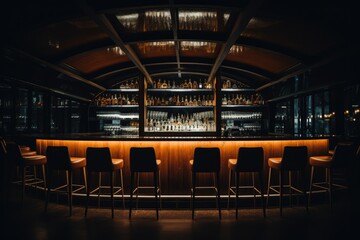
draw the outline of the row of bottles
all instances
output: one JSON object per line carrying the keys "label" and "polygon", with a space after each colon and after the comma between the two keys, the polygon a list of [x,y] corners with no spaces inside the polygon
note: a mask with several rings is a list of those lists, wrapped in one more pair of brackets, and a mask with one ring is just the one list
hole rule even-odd
{"label": "row of bottles", "polygon": [[200,79],[199,82],[190,78],[182,81],[178,82],[174,80],[172,82],[169,80],[165,80],[157,79],[159,80],[153,82],[153,84],[152,88],[155,89],[201,89],[205,88],[210,89],[212,88],[212,85],[204,80]]}
{"label": "row of bottles", "polygon": [[222,105],[263,105],[264,103],[264,101],[261,95],[257,93],[253,94],[235,94],[230,95],[224,94],[224,95],[222,99]]}
{"label": "row of bottles", "polygon": [[189,95],[182,96],[178,95],[172,95],[174,96],[165,97],[147,96],[146,103],[147,106],[214,106],[214,103],[213,96],[207,95],[202,95],[202,99],[200,95],[187,96]]}
{"label": "row of bottles", "polygon": [[248,89],[249,87],[244,84],[240,83],[241,82],[236,82],[236,83],[229,80],[225,80],[227,81],[223,81],[222,85],[222,89]]}
{"label": "row of bottles", "polygon": [[102,94],[95,99],[95,102],[96,106],[100,106],[117,105],[138,105],[138,94],[118,94],[104,93],[106,94]]}
{"label": "row of bottles", "polygon": [[226,120],[249,120],[262,119],[262,112],[249,112],[231,111],[222,111],[221,114],[221,119]]}
{"label": "row of bottles", "polygon": [[147,116],[147,121],[145,127],[145,131],[150,132],[196,132],[202,132],[215,131],[216,129],[215,123],[213,119],[213,112],[209,111],[196,113],[180,114],[181,113],[175,114],[168,115],[170,114],[166,112],[148,111]]}
{"label": "row of bottles", "polygon": [[120,89],[139,89],[139,83],[137,79],[136,78],[134,82],[134,80],[126,81],[121,82],[121,84],[119,86]]}

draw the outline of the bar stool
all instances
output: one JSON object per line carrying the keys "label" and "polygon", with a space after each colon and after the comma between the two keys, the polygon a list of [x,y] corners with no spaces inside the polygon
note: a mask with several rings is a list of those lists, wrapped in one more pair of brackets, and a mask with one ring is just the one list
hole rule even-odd
{"label": "bar stool", "polygon": [[[111,157],[110,148],[108,147],[88,147],[86,151],[86,163],[87,181],[88,185],[87,190],[87,198],[85,212],[85,216],[87,216],[89,197],[90,193],[98,192],[98,204],[100,201],[100,194],[102,189],[110,189],[112,218],[114,218],[114,195],[115,195],[121,192],[122,194],[122,198],[123,208],[125,208],[124,194],[123,187],[123,171],[124,163],[123,159],[114,159]],[[98,177],[99,181],[98,183],[98,187],[90,192],[91,182],[91,173],[95,173],[93,172],[98,173]],[[102,173],[108,173],[110,177],[110,184],[106,186],[107,185],[102,185],[102,178],[101,180]],[[114,187],[114,183],[115,179],[115,174],[118,170],[119,174],[120,180],[120,187]],[[114,188],[117,189],[114,191]]]}
{"label": "bar stool", "polygon": [[[263,189],[263,172],[264,156],[264,152],[262,147],[239,147],[238,152],[237,159],[228,159],[229,176],[228,199],[228,206],[229,208],[230,193],[236,194],[236,199],[235,203],[236,209],[236,219],[238,219],[238,202],[239,188],[249,188],[253,189],[254,193],[254,203],[256,198],[255,193],[261,194],[262,205],[263,209],[263,216],[266,217],[266,213],[264,200]],[[246,173],[251,171],[252,175],[252,186],[239,186],[240,178],[240,173]],[[254,175],[255,171],[258,174],[260,186],[260,190],[255,186],[255,182]],[[235,186],[231,186],[232,180],[232,176],[235,172]]]}
{"label": "bar stool", "polygon": [[[73,193],[76,193],[83,189],[87,190],[86,173],[86,158],[82,157],[70,157],[69,151],[67,146],[48,146],[46,150],[47,162],[48,184],[47,189],[47,193],[45,205],[45,212],[47,212],[47,208],[49,199],[50,192],[53,191],[59,193],[64,192],[64,187],[67,191],[66,192],[68,197],[69,213],[70,217],[72,214],[72,200]],[[64,171],[66,175],[66,183],[62,185],[53,188],[52,184],[54,171]],[[73,184],[73,171],[78,169],[82,169],[83,171],[84,184]]]}
{"label": "bar stool", "polygon": [[161,160],[156,159],[155,151],[153,147],[130,147],[130,169],[131,175],[130,196],[129,219],[131,219],[132,209],[132,200],[134,192],[138,193],[140,188],[150,188],[147,186],[141,186],[137,185],[134,189],[134,184],[135,174],[138,178],[140,173],[152,172],[153,174],[154,190],[156,206],[156,215],[157,221],[159,218],[158,209],[159,211],[158,202],[158,193],[161,199],[160,172],[160,168]]}
{"label": "bar stool", "polygon": [[[195,190],[198,188],[211,188],[215,190],[217,194],[217,205],[219,213],[219,219],[221,219],[220,193],[219,181],[220,169],[220,148],[205,148],[197,147],[194,151],[194,159],[189,161],[191,168],[192,175],[191,182],[192,182],[190,191],[192,195],[191,199],[192,213],[192,219],[194,219],[194,214]],[[196,186],[196,177],[197,173],[213,173],[214,181],[214,186]]]}
{"label": "bar stool", "polygon": [[[308,203],[306,200],[305,177],[305,173],[306,167],[308,160],[308,151],[306,146],[285,146],[283,152],[283,157],[277,157],[269,158],[268,161],[269,170],[267,194],[267,205],[268,203],[269,195],[271,190],[279,195],[280,216],[282,216],[282,210],[283,206],[282,202],[283,194],[284,187],[288,187],[289,191],[290,206],[291,204],[292,194],[292,190],[303,194],[306,204],[306,210],[308,214]],[[295,171],[301,174],[302,181],[302,190],[293,186],[292,183],[292,172]],[[278,170],[279,174],[279,185],[271,185],[271,177],[272,169]],[[289,186],[284,185],[284,171],[288,171]],[[279,190],[276,189],[277,186]]]}
{"label": "bar stool", "polygon": [[[8,160],[14,166],[19,167],[21,179],[20,181],[22,186],[22,193],[21,197],[22,203],[24,199],[25,189],[26,186],[33,186],[38,187],[38,185],[43,185],[45,191],[46,187],[46,183],[45,166],[47,162],[47,158],[43,155],[33,154],[26,156],[22,155],[20,147],[17,143],[13,142],[7,142],[6,145],[6,156]],[[36,168],[41,166],[42,170],[42,178],[38,178]],[[32,172],[27,168],[32,168],[33,172]]]}
{"label": "bar stool", "polygon": [[[334,171],[340,169],[345,171],[348,165],[355,157],[355,150],[354,145],[350,144],[337,144],[334,149],[333,155],[315,156],[311,156],[309,159],[309,164],[311,167],[311,171],[309,193],[308,203],[310,206],[312,190],[314,186],[321,189],[326,190],[329,194],[330,209],[332,207],[332,193],[334,187],[343,188],[348,188],[343,184],[334,183],[333,180]],[[321,182],[313,182],[315,168],[321,168],[325,169],[325,181]]]}

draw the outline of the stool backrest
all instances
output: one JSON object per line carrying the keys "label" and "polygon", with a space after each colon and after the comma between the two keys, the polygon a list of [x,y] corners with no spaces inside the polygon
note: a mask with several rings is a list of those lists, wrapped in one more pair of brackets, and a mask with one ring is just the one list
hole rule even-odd
{"label": "stool backrest", "polygon": [[247,172],[255,172],[260,171],[263,169],[264,159],[264,152],[262,147],[240,147],[238,150],[237,163],[236,167],[236,171]]}
{"label": "stool backrest", "polygon": [[8,142],[6,145],[6,156],[8,160],[9,161],[13,164],[18,165],[22,164],[22,156],[20,148],[18,144],[14,142]]}
{"label": "stool backrest", "polygon": [[87,170],[92,171],[101,172],[112,171],[113,169],[112,159],[110,149],[109,147],[88,147],[86,150],[86,166]]}
{"label": "stool backrest", "polygon": [[193,171],[200,172],[216,172],[220,171],[220,149],[216,147],[214,148],[208,148],[196,147],[194,151]]}
{"label": "stool backrest", "polygon": [[334,153],[332,157],[332,167],[340,168],[349,166],[347,165],[354,160],[356,156],[356,150],[353,144],[344,144],[346,143],[340,144],[340,143],[336,145],[334,149]]}
{"label": "stool backrest", "polygon": [[0,157],[1,161],[5,161],[6,151],[7,153],[6,148],[6,144],[5,140],[1,137],[0,138]]}
{"label": "stool backrest", "polygon": [[305,169],[306,165],[308,162],[308,151],[307,146],[285,146],[284,148],[281,166],[283,170],[301,170]]}
{"label": "stool backrest", "polygon": [[156,158],[155,151],[153,147],[131,147],[130,150],[130,168],[131,172],[155,172],[157,169]]}
{"label": "stool backrest", "polygon": [[71,162],[69,153],[68,148],[67,146],[48,146],[46,150],[47,163],[47,167],[51,169],[58,170],[71,170]]}

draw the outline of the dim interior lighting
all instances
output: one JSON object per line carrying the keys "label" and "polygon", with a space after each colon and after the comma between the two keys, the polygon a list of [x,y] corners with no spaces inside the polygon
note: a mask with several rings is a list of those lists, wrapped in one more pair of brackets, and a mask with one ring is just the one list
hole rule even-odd
{"label": "dim interior lighting", "polygon": [[59,49],[60,48],[60,44],[58,40],[53,41],[55,40],[48,40],[48,46],[54,48]]}
{"label": "dim interior lighting", "polygon": [[199,50],[201,49],[206,51],[206,53],[213,53],[215,52],[216,44],[214,43],[199,41],[182,41],[181,44],[181,49],[184,51],[188,51]]}
{"label": "dim interior lighting", "polygon": [[243,46],[233,45],[230,50],[229,53],[230,54],[235,54],[233,55],[237,54],[242,53],[244,52],[244,48]]}
{"label": "dim interior lighting", "polygon": [[354,114],[356,114],[360,113],[360,109],[355,109],[354,112]]}
{"label": "dim interior lighting", "polygon": [[119,55],[125,55],[125,54],[121,49],[120,47],[114,47],[110,48],[107,48],[107,52],[110,53],[116,54]]}

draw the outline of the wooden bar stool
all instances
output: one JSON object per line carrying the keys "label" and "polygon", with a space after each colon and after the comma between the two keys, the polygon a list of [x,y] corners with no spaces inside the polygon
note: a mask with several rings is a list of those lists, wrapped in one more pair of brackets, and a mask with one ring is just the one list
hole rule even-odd
{"label": "wooden bar stool", "polygon": [[[154,191],[155,200],[156,206],[156,217],[158,221],[159,217],[158,209],[159,211],[158,202],[158,198],[162,198],[161,197],[160,178],[160,168],[161,160],[156,159],[155,151],[153,147],[130,147],[130,166],[131,178],[130,195],[129,218],[131,220],[132,208],[132,200],[134,192],[138,193],[140,188],[150,188],[145,186],[140,186],[138,185],[134,188],[135,175],[139,176],[140,173],[153,173]],[[158,196],[159,193],[159,197]]]}
{"label": "wooden bar stool", "polygon": [[[73,193],[79,192],[83,189],[87,190],[86,173],[86,158],[82,157],[70,157],[69,152],[67,146],[48,146],[46,150],[47,162],[48,183],[47,190],[47,194],[45,204],[45,213],[47,210],[49,196],[52,191],[59,193],[64,192],[65,188],[68,197],[69,213],[70,217],[72,214],[72,207]],[[64,171],[66,175],[66,183],[56,187],[52,187],[53,175],[53,171]],[[78,169],[82,169],[84,182],[83,184],[73,184],[73,172]]]}
{"label": "wooden bar stool", "polygon": [[[110,190],[111,202],[112,218],[114,218],[114,195],[115,195],[121,192],[122,194],[122,204],[124,209],[125,207],[124,195],[123,186],[123,171],[124,163],[123,159],[115,159],[111,157],[110,148],[108,147],[88,147],[86,151],[86,163],[87,181],[88,185],[87,190],[87,198],[85,212],[85,216],[87,216],[89,197],[90,193],[98,192],[98,201],[100,201],[101,190],[105,188]],[[90,192],[91,182],[91,173],[95,173],[93,172],[98,173],[99,183],[98,187]],[[101,181],[101,177],[102,173],[109,173],[110,181],[109,185],[102,185]],[[119,187],[114,186],[115,176],[115,172],[119,172],[120,183]]]}
{"label": "wooden bar stool", "polygon": [[[26,156],[22,155],[20,147],[17,143],[13,142],[7,142],[6,145],[6,156],[8,160],[13,165],[20,169],[20,175],[21,180],[20,180],[22,187],[22,193],[21,197],[22,203],[24,199],[25,189],[26,186],[33,186],[37,187],[42,184],[45,191],[46,187],[46,183],[45,166],[47,162],[47,158],[43,155],[33,154]],[[38,178],[36,168],[41,166],[42,170],[42,178]],[[33,169],[27,169],[31,167]]]}
{"label": "wooden bar stool", "polygon": [[[311,156],[309,159],[309,164],[311,167],[310,185],[309,190],[308,204],[310,205],[311,199],[311,195],[314,187],[324,190],[329,193],[329,197],[330,206],[332,209],[332,193],[334,187],[341,188],[347,188],[347,186],[343,184],[335,183],[333,181],[334,170],[341,170],[345,171],[350,163],[355,159],[355,149],[353,144],[337,144],[334,149],[333,155],[315,156]],[[315,168],[320,168],[325,169],[325,181],[313,182],[314,176]]]}
{"label": "wooden bar stool", "polygon": [[[237,159],[228,159],[229,176],[228,199],[228,206],[229,208],[230,194],[231,193],[236,195],[235,205],[236,207],[236,219],[238,219],[238,202],[239,188],[249,188],[253,189],[254,193],[254,204],[256,198],[255,194],[257,193],[261,195],[262,204],[263,208],[263,215],[265,218],[266,214],[263,191],[263,172],[264,156],[264,152],[262,147],[239,147],[238,152]],[[240,178],[240,173],[247,173],[252,172],[252,186],[239,186]],[[258,174],[260,186],[260,191],[255,185],[254,173]],[[231,186],[233,172],[235,175],[235,186]]]}
{"label": "wooden bar stool", "polygon": [[[283,202],[282,204],[284,188],[285,187],[289,188],[289,192],[290,206],[291,204],[292,194],[292,190],[293,190],[304,195],[306,210],[308,213],[308,203],[306,200],[306,193],[305,184],[306,180],[305,176],[305,172],[308,160],[308,151],[306,146],[285,146],[283,152],[283,157],[273,157],[268,159],[269,173],[268,179],[267,198],[267,205],[269,200],[270,191],[272,191],[279,195],[280,217],[282,215]],[[302,180],[302,190],[293,186],[292,183],[292,174],[293,171],[300,173]],[[271,185],[271,177],[272,169],[278,170],[279,174],[279,185]],[[287,186],[284,185],[284,172],[288,170],[289,185]],[[278,189],[275,188],[278,187]]]}
{"label": "wooden bar stool", "polygon": [[[205,148],[197,147],[194,151],[194,159],[189,161],[191,167],[192,177],[191,193],[192,195],[191,199],[192,215],[192,219],[194,219],[195,206],[195,193],[197,188],[210,188],[214,189],[217,194],[217,206],[219,213],[219,219],[221,219],[220,193],[219,179],[220,171],[220,148]],[[214,178],[214,186],[196,186],[196,177],[198,173],[212,173]]]}

